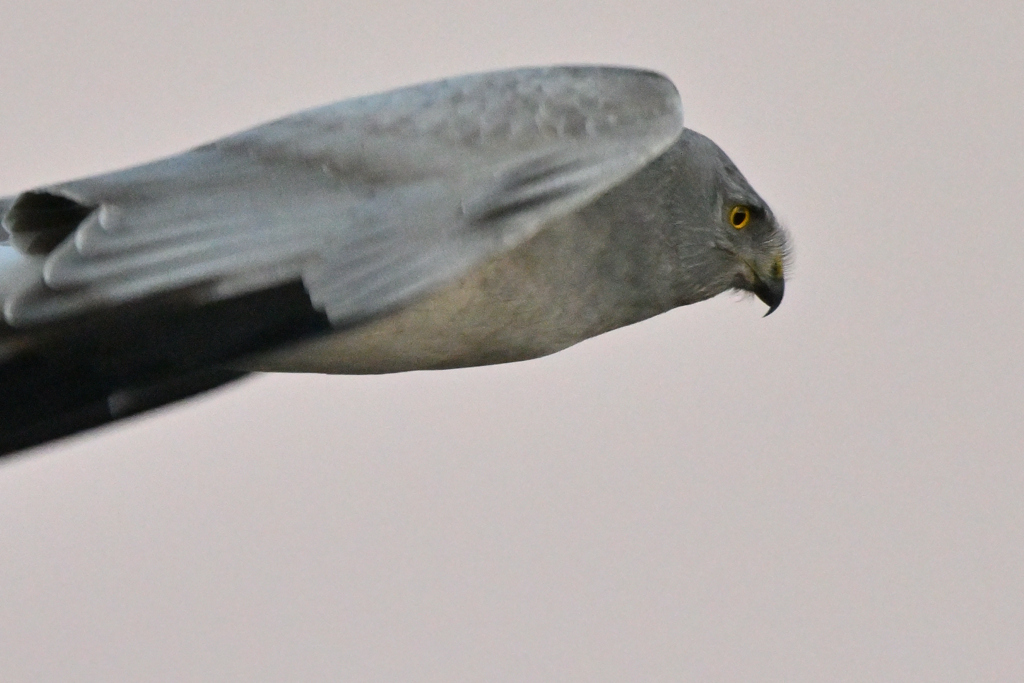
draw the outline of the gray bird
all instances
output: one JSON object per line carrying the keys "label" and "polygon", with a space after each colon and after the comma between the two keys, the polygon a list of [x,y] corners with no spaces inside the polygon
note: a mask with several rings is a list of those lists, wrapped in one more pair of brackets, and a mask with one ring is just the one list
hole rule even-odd
{"label": "gray bird", "polygon": [[603,67],[553,67],[470,75],[342,102],[290,116],[143,166],[30,190],[0,201],[4,234],[0,248],[0,453],[12,452],[199,393],[252,372],[382,373],[511,362],[550,354],[587,338],[732,289],[753,292],[774,311],[783,298],[787,237],[770,210],[725,154],[709,139],[683,127],[679,95],[668,79],[648,71]]}

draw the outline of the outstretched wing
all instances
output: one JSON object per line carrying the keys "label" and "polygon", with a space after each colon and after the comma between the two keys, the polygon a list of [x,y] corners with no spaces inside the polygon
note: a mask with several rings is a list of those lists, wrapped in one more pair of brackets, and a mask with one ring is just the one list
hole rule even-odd
{"label": "outstretched wing", "polygon": [[337,326],[375,315],[462,274],[477,263],[528,238],[552,217],[577,209],[639,169],[673,142],[682,129],[681,105],[673,85],[663,77],[647,71],[604,67],[553,67],[467,76],[347,101],[281,119],[167,159],[115,173],[39,188],[5,203],[3,222],[13,244],[42,265],[5,290],[4,317],[12,327],[25,327],[186,288],[209,302],[302,279],[313,303]]}

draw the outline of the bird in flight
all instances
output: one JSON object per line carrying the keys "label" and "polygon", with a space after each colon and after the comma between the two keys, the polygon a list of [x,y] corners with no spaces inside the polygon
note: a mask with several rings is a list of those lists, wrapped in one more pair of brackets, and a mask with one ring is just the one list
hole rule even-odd
{"label": "bird in flight", "polygon": [[774,310],[783,298],[787,237],[770,209],[720,148],[706,137],[684,127],[678,93],[669,80],[655,73],[629,68],[561,66],[469,75],[340,102],[283,118],[158,161],[119,171],[41,187],[0,199],[0,454],[9,453],[176,401],[256,372],[379,373],[492,364],[540,357],[615,328],[731,290],[750,291]]}

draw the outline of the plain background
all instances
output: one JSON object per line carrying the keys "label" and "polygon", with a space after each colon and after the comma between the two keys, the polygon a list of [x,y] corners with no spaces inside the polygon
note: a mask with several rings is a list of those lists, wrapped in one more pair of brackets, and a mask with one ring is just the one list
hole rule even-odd
{"label": "plain background", "polygon": [[35,681],[1015,681],[1024,679],[1023,291],[1024,287],[1024,6],[1019,2],[754,2],[457,0],[449,2],[3,0],[0,12],[0,194],[149,160],[305,107],[448,75],[521,65],[590,62],[639,65],[663,71],[679,85],[689,125],[720,143],[794,233],[796,260],[782,308],[767,320],[758,301],[727,295],[599,338],[549,358],[501,367],[379,377],[270,376],[0,464],[0,680]]}

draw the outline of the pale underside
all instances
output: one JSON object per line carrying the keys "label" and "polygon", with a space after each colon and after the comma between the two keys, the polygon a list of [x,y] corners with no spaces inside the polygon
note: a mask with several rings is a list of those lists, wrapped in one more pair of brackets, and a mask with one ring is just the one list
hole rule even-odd
{"label": "pale underside", "polygon": [[608,249],[608,230],[577,213],[554,223],[517,248],[501,254],[448,285],[391,314],[339,332],[239,363],[236,367],[249,370],[357,374],[472,366],[523,360],[553,353],[588,338],[655,313],[639,303],[631,305],[631,294],[615,282],[601,277],[596,271],[618,255]]}

